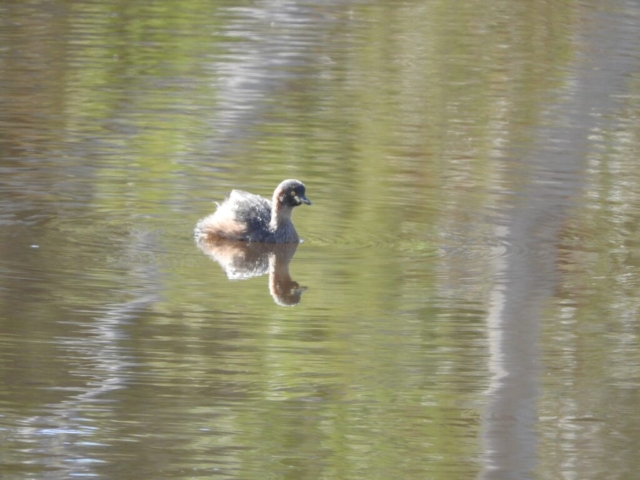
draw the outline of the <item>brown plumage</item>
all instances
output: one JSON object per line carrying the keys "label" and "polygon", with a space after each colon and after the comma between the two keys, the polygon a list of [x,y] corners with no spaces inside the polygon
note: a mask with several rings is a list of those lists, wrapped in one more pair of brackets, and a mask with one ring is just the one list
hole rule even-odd
{"label": "brown plumage", "polygon": [[305,195],[305,185],[298,180],[290,179],[282,181],[275,190],[271,201],[260,196],[237,190],[233,190],[223,203],[219,205],[215,212],[199,221],[195,230],[196,239],[207,239],[212,240],[218,238],[241,241],[273,243],[299,243],[299,238],[291,219],[291,214],[294,207],[304,204],[312,205]]}

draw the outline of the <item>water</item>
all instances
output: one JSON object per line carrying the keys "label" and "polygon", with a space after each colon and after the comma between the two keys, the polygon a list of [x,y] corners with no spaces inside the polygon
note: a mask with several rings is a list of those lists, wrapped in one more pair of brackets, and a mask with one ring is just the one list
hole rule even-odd
{"label": "water", "polygon": [[[93,478],[487,479],[634,478],[640,466],[638,286],[640,282],[639,200],[640,7],[633,1],[476,4],[472,2],[207,2],[128,4],[109,2],[35,2],[0,5],[0,475],[3,479],[88,477]],[[268,196],[283,178],[301,178],[314,205],[296,209],[293,220],[304,242],[296,247],[202,250],[193,242],[192,229],[234,187]]]}

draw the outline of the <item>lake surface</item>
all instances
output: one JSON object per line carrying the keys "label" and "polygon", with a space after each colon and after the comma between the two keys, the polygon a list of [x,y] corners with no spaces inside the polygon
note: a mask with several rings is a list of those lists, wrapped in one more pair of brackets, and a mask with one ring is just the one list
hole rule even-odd
{"label": "lake surface", "polygon": [[[31,479],[393,479],[635,479],[640,465],[640,3],[632,0],[520,2],[368,1],[72,2],[34,0],[0,3],[0,477],[4,480]],[[196,246],[193,226],[235,187],[269,197],[285,177],[303,180],[313,206],[296,208],[293,218],[303,242],[294,247]]]}

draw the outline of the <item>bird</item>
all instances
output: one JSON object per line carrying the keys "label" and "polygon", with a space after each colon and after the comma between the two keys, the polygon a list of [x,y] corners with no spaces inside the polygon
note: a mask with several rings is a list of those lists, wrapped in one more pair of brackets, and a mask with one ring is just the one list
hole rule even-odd
{"label": "bird", "polygon": [[197,223],[194,234],[197,240],[213,240],[224,239],[237,241],[271,243],[299,243],[300,239],[292,222],[291,215],[294,208],[302,204],[311,205],[311,201],[306,196],[306,187],[301,181],[294,179],[288,179],[281,182],[275,189],[271,201],[258,195],[239,190],[232,190],[228,196],[218,207],[214,213],[202,219]]}

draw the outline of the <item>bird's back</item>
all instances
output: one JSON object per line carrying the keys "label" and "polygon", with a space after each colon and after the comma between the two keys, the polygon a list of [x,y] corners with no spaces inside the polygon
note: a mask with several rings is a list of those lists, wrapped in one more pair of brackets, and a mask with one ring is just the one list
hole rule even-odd
{"label": "bird's back", "polygon": [[198,225],[197,230],[201,235],[225,238],[234,240],[253,241],[257,242],[268,241],[272,233],[269,226],[271,218],[271,202],[263,197],[240,190],[232,190],[229,195],[213,214],[201,220]]}

